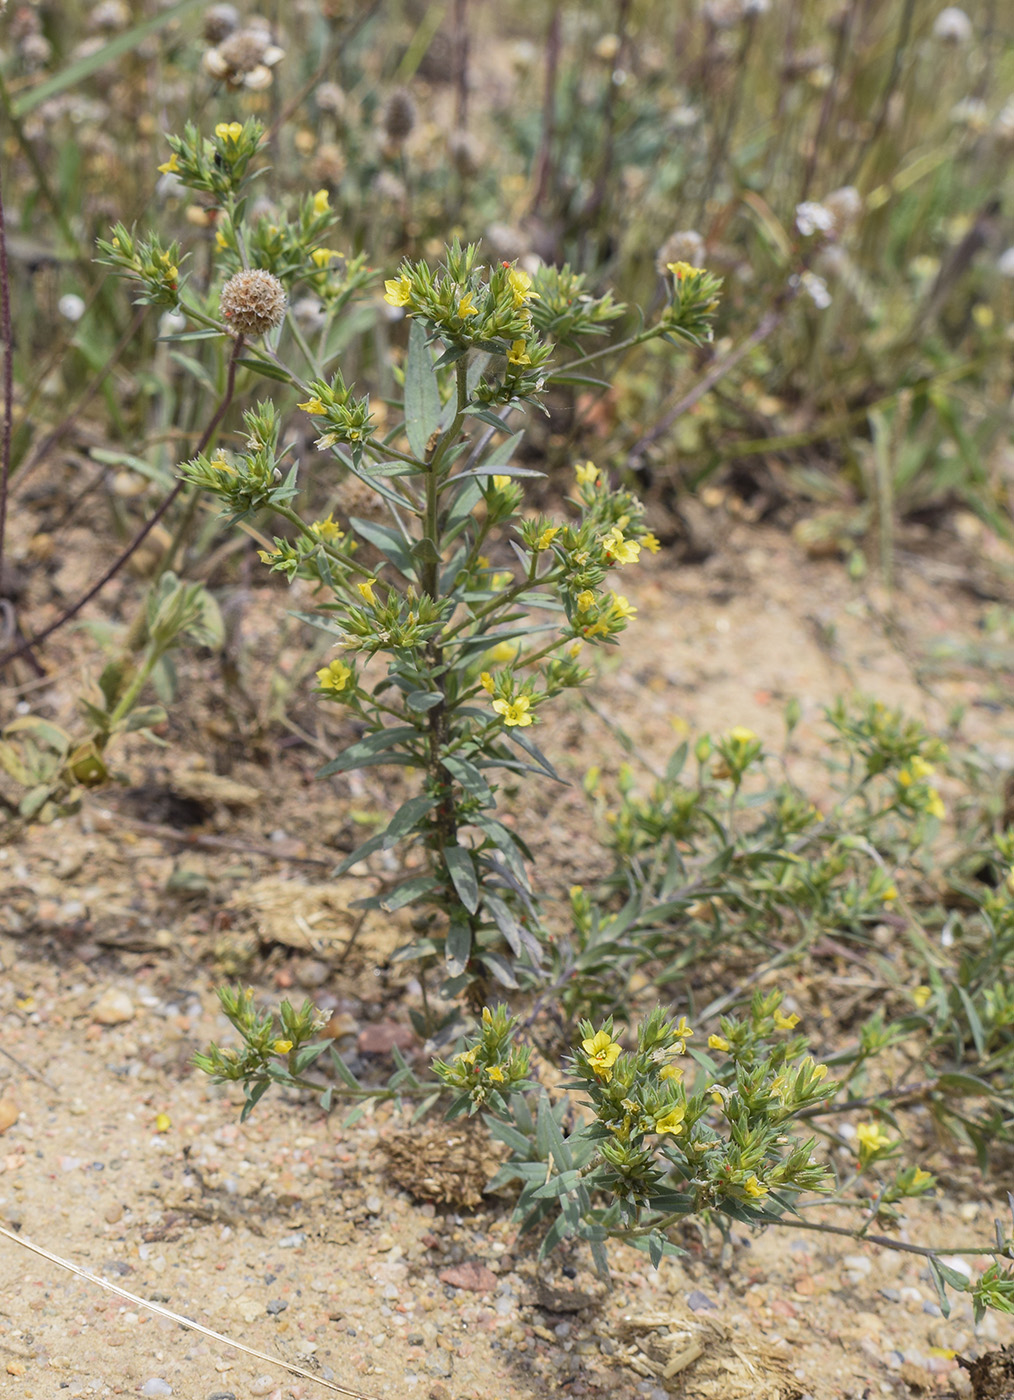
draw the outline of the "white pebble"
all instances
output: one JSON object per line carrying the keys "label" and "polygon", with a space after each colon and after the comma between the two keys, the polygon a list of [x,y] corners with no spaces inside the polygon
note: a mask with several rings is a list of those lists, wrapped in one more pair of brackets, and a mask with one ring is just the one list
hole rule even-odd
{"label": "white pebble", "polygon": [[275,1387],[274,1379],[270,1376],[264,1375],[256,1378],[249,1386],[249,1393],[253,1396],[261,1396],[268,1395]]}
{"label": "white pebble", "polygon": [[153,1397],[167,1397],[173,1394],[172,1388],[164,1379],[155,1377],[148,1380],[142,1385],[140,1393],[144,1396]]}

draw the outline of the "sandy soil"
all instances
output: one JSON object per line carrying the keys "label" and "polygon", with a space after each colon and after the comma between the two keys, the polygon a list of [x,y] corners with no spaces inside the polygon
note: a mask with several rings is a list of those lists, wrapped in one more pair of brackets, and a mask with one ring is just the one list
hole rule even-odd
{"label": "sandy soil", "polygon": [[[525,1400],[553,1395],[748,1400],[970,1394],[953,1352],[972,1357],[1014,1337],[1011,1321],[990,1316],[977,1329],[960,1298],[946,1320],[919,1260],[786,1229],[731,1242],[687,1231],[688,1256],[654,1273],[640,1254],[621,1248],[609,1286],[592,1279],[580,1254],[538,1267],[500,1200],[465,1206],[490,1155],[480,1139],[439,1126],[416,1128],[422,1172],[427,1142],[445,1144],[447,1205],[421,1203],[390,1178],[384,1146],[394,1141],[406,1161],[406,1119],[384,1106],[349,1128],[308,1103],[271,1098],[241,1127],[236,1094],[212,1086],[188,1066],[193,1052],[224,1029],[213,991],[224,975],[243,976],[267,998],[305,992],[331,1008],[349,1054],[366,1074],[384,1072],[383,1046],[405,1038],[406,972],[377,970],[403,930],[368,923],[351,946],[347,896],[370,891],[372,876],[328,885],[336,850],[365,835],[355,813],[382,811],[393,796],[375,772],[309,794],[317,754],[299,745],[278,757],[231,748],[191,717],[169,755],[134,746],[123,759],[135,793],[97,792],[78,816],[14,836],[0,851],[0,1098],[19,1114],[0,1136],[0,1217],[20,1235],[140,1296],[358,1394],[436,1400]],[[990,600],[975,595],[971,556],[934,543],[905,557],[895,600],[848,581],[839,562],[806,559],[780,532],[730,521],[724,549],[702,565],[677,567],[662,560],[623,579],[641,614],[618,652],[608,657],[592,699],[657,762],[674,745],[673,719],[716,731],[738,722],[778,741],[784,700],[803,700],[800,765],[817,750],[820,705],[853,687],[903,705],[940,728],[956,704],[968,707],[962,733],[1014,767],[1014,723],[974,650]],[[112,1394],[173,1395],[198,1400],[325,1396],[325,1387],[163,1319],[0,1238],[0,1394],[30,1400]],[[983,1182],[968,1159],[937,1143],[949,1194],[908,1208],[904,1239],[934,1244],[989,1230],[1003,1182]],[[544,887],[558,891],[589,875],[589,818],[579,786],[540,794],[530,802]],[[609,735],[602,719],[576,703],[546,720],[540,741],[572,776],[600,757]],[[269,638],[285,599],[266,589],[249,595],[243,643],[254,651]],[[186,801],[200,821],[188,831],[220,843],[189,844],[177,820]],[[73,687],[53,683],[49,703],[70,706]],[[222,777],[256,791],[228,794]],[[61,674],[73,681],[74,641]]]}

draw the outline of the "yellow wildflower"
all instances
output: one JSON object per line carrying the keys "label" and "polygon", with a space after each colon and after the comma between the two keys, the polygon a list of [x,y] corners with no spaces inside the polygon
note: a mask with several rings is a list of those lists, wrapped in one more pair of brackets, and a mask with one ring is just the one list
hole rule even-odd
{"label": "yellow wildflower", "polygon": [[663,1081],[671,1081],[677,1083],[681,1082],[684,1076],[684,1070],[679,1066],[672,1064],[667,1064],[662,1067],[659,1072],[659,1078]]}
{"label": "yellow wildflower", "polygon": [[737,744],[745,745],[756,741],[758,737],[755,732],[743,726],[736,726],[729,732],[729,738]]}
{"label": "yellow wildflower", "polygon": [[532,279],[524,270],[513,268],[508,274],[508,281],[512,291],[514,307],[518,308],[527,304],[530,299],[538,299],[538,294],[532,292]]}
{"label": "yellow wildflower", "polygon": [[619,1044],[613,1041],[607,1031],[601,1029],[593,1037],[582,1039],[582,1047],[594,1073],[608,1082],[612,1076],[612,1068],[623,1049]]}
{"label": "yellow wildflower", "polygon": [[313,522],[310,527],[312,532],[325,542],[337,542],[344,538],[344,533],[333,520],[331,512],[326,518]]}
{"label": "yellow wildflower", "polygon": [[679,1054],[684,1054],[686,1049],[685,1041],[694,1035],[694,1033],[687,1023],[685,1016],[681,1016],[679,1023],[673,1029],[677,1038],[672,1048],[674,1053]]}
{"label": "yellow wildflower", "polygon": [[884,902],[889,903],[898,899],[898,892],[895,886],[891,884],[883,891],[882,898]]}
{"label": "yellow wildflower", "polygon": [[282,1054],[287,1054],[293,1047],[293,1042],[288,1039],[279,1039],[273,1042],[273,1049],[275,1053]]}
{"label": "yellow wildflower", "polygon": [[377,581],[375,577],[356,584],[357,588],[364,601],[373,607],[376,603],[376,599],[373,591],[373,586]]}
{"label": "yellow wildflower", "polygon": [[613,526],[604,538],[603,542],[608,559],[620,565],[638,561],[641,548],[640,543],[626,540],[619,526]]}
{"label": "yellow wildflower", "polygon": [[821,1082],[827,1077],[828,1069],[825,1064],[814,1064],[812,1074],[814,1081]]}
{"label": "yellow wildflower", "polygon": [[508,362],[513,365],[522,366],[531,365],[532,361],[530,356],[527,352],[527,345],[525,340],[521,339],[517,339],[512,342],[510,350],[508,354]]}
{"label": "yellow wildflower", "polygon": [[323,690],[338,693],[344,690],[352,674],[352,669],[339,659],[334,659],[326,666],[316,672],[318,683]]}
{"label": "yellow wildflower", "polygon": [[596,600],[594,592],[590,590],[584,590],[576,596],[576,604],[579,612],[586,612],[594,606]]}
{"label": "yellow wildflower", "polygon": [[678,283],[690,276],[703,275],[704,269],[697,268],[685,261],[679,261],[667,264],[667,269],[673,276],[675,281]]}
{"label": "yellow wildflower", "polygon": [[487,671],[483,671],[480,676],[480,683],[482,687],[487,693],[492,694],[494,687],[494,683],[492,675]]}
{"label": "yellow wildflower", "polygon": [[535,545],[536,551],[542,551],[548,549],[556,535],[560,532],[561,527],[547,527],[542,531],[537,540]]}
{"label": "yellow wildflower", "polygon": [[460,1052],[454,1057],[456,1061],[459,1061],[469,1066],[474,1066],[477,1053],[477,1047],[474,1047],[469,1050]]}
{"label": "yellow wildflower", "polygon": [[389,279],[385,281],[385,294],[384,299],[387,304],[396,307],[406,306],[411,298],[412,287],[411,280],[407,274],[402,274],[396,279]]}
{"label": "yellow wildflower", "polygon": [[501,491],[510,486],[512,479],[509,475],[501,474],[494,474],[491,479],[495,489]]}
{"label": "yellow wildflower", "polygon": [[321,216],[330,212],[330,207],[329,194],[327,190],[322,188],[315,193],[313,197],[312,208],[314,215]]}
{"label": "yellow wildflower", "polygon": [[914,1171],[909,1185],[909,1189],[919,1190],[929,1185],[934,1179],[932,1173],[924,1169],[916,1167]]}
{"label": "yellow wildflower", "polygon": [[487,1066],[487,1074],[489,1078],[495,1082],[502,1083],[506,1080],[502,1069],[497,1065]]}
{"label": "yellow wildflower", "polygon": [[326,268],[334,260],[340,258],[341,254],[335,250],[327,248],[318,248],[311,253],[311,260],[319,267]]}
{"label": "yellow wildflower", "polygon": [[917,780],[933,775],[936,771],[934,766],[923,759],[920,755],[916,754],[911,760],[909,765],[913,778]]}
{"label": "yellow wildflower", "polygon": [[937,789],[931,787],[928,791],[928,799],[925,810],[931,816],[939,820],[943,820],[946,815],[946,809]]}
{"label": "yellow wildflower", "polygon": [[866,1156],[892,1145],[892,1141],[887,1134],[883,1133],[878,1124],[872,1123],[861,1123],[856,1125],[856,1133],[860,1146],[860,1156]]}
{"label": "yellow wildflower", "polygon": [[708,1040],[708,1045],[710,1049],[726,1052],[730,1050],[730,1045],[727,1039],[722,1036],[715,1034],[710,1034]]}
{"label": "yellow wildflower", "polygon": [[217,138],[225,142],[230,142],[234,143],[238,142],[243,132],[243,125],[235,121],[230,123],[220,123],[215,126],[214,133]]}
{"label": "yellow wildflower", "polygon": [[457,313],[460,318],[464,319],[478,314],[478,310],[473,303],[473,294],[469,291],[459,300]]}
{"label": "yellow wildflower", "polygon": [[761,1198],[767,1194],[769,1188],[761,1183],[758,1179],[755,1174],[751,1174],[743,1184],[743,1187],[749,1197],[756,1198]]}
{"label": "yellow wildflower", "polygon": [[791,1030],[799,1023],[800,1019],[799,1014],[792,1013],[787,1015],[779,1009],[776,1009],[773,1014],[774,1025],[777,1029],[784,1030]]}
{"label": "yellow wildflower", "polygon": [[499,664],[508,664],[516,660],[520,651],[520,643],[516,641],[501,641],[490,650],[489,655],[492,660]]}
{"label": "yellow wildflower", "polygon": [[493,1025],[493,1014],[488,1006],[483,1006],[482,1011],[481,1018],[484,1025],[489,1026]]}
{"label": "yellow wildflower", "polygon": [[521,695],[513,701],[507,701],[499,699],[493,701],[493,709],[502,716],[504,723],[507,727],[527,727],[533,723],[534,717],[529,711],[531,702],[529,696]]}
{"label": "yellow wildflower", "polygon": [[[179,169],[178,157],[176,152],[173,152],[168,160],[157,167],[159,173],[165,174],[176,173]],[[117,242],[114,238],[114,246],[118,246]]]}
{"label": "yellow wildflower", "polygon": [[588,461],[583,464],[577,464],[575,467],[575,475],[578,485],[591,485],[595,484],[599,476],[599,470],[593,462]]}
{"label": "yellow wildflower", "polygon": [[636,607],[630,604],[627,598],[622,595],[613,594],[610,611],[614,618],[631,618],[635,616],[637,611]]}
{"label": "yellow wildflower", "polygon": [[314,396],[304,402],[297,404],[298,408],[314,416],[325,416],[327,409],[319,397]]}
{"label": "yellow wildflower", "polygon": [[682,1132],[686,1110],[684,1105],[676,1105],[665,1114],[657,1119],[655,1123],[655,1133],[677,1135]]}
{"label": "yellow wildflower", "polygon": [[931,999],[932,991],[930,987],[925,985],[919,985],[913,989],[911,993],[912,999],[918,1009],[923,1009]]}
{"label": "yellow wildflower", "polygon": [[215,235],[215,243],[217,248],[221,251],[227,250],[230,246],[229,242],[225,235],[221,229],[217,229]]}
{"label": "yellow wildflower", "polygon": [[642,546],[647,549],[653,554],[657,554],[660,550],[661,546],[660,542],[654,534],[649,531],[642,537],[641,542]]}
{"label": "yellow wildflower", "polygon": [[901,769],[898,774],[898,781],[901,786],[906,788],[911,785],[913,778],[911,773],[906,769]]}

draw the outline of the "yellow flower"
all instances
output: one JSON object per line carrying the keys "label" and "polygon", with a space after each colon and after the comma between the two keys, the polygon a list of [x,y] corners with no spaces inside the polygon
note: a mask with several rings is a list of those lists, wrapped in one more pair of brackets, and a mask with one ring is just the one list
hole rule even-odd
{"label": "yellow flower", "polygon": [[661,546],[660,542],[652,532],[647,532],[642,538],[641,543],[643,547],[647,549],[653,554],[657,554],[660,550]]}
{"label": "yellow flower", "polygon": [[513,701],[507,701],[499,699],[493,701],[493,709],[502,716],[504,723],[507,727],[527,727],[533,723],[534,716],[529,713],[530,705],[530,697],[521,694]]}
{"label": "yellow flower", "polygon": [[671,1081],[677,1083],[681,1082],[684,1076],[684,1070],[679,1066],[672,1064],[667,1064],[662,1067],[659,1072],[659,1078],[663,1081]]}
{"label": "yellow flower", "polygon": [[546,527],[539,536],[536,542],[535,547],[537,551],[542,551],[548,549],[556,535],[560,532],[561,527]]}
{"label": "yellow flower", "polygon": [[243,132],[243,125],[236,121],[229,123],[220,123],[215,126],[214,133],[216,137],[225,142],[230,142],[234,143],[238,142]]}
{"label": "yellow flower", "polygon": [[860,1157],[870,1155],[879,1150],[893,1145],[891,1139],[880,1128],[878,1124],[872,1123],[861,1123],[856,1125],[856,1134],[860,1144]]}
{"label": "yellow flower", "polygon": [[891,883],[884,891],[882,895],[883,901],[887,903],[892,902],[898,899],[898,892],[895,886]]}
{"label": "yellow flower", "polygon": [[[165,174],[176,173],[179,169],[178,157],[176,152],[173,152],[168,160],[157,167],[159,173]],[[114,240],[114,246],[116,246],[116,240]]]}
{"label": "yellow flower", "polygon": [[312,415],[321,416],[326,414],[326,408],[319,397],[314,396],[307,400],[297,405],[298,408]]}
{"label": "yellow flower", "polygon": [[931,787],[928,791],[928,799],[925,810],[931,816],[939,820],[943,820],[946,815],[946,809],[938,791]]}
{"label": "yellow flower", "polygon": [[638,542],[626,540],[619,526],[613,526],[604,538],[603,542],[607,556],[612,561],[621,565],[638,561],[641,546]]}
{"label": "yellow flower", "polygon": [[337,693],[344,690],[352,674],[352,669],[339,659],[334,659],[327,666],[320,669],[316,672],[318,683],[323,690]]}
{"label": "yellow flower", "polygon": [[933,775],[936,772],[934,766],[923,759],[920,755],[916,754],[911,760],[909,765],[913,778],[917,780]]}
{"label": "yellow flower", "polygon": [[594,592],[590,590],[584,590],[576,596],[576,604],[579,612],[586,612],[594,606],[596,600]]}
{"label": "yellow flower", "polygon": [[736,726],[729,732],[729,738],[737,744],[745,745],[756,741],[758,737],[754,731],[742,726]]}
{"label": "yellow flower", "polygon": [[313,197],[312,208],[314,215],[319,216],[326,214],[330,211],[330,207],[329,194],[327,190],[322,188],[315,193]]}
{"label": "yellow flower", "polygon": [[376,605],[376,601],[372,586],[377,582],[376,578],[372,578],[362,582],[358,582],[356,586],[365,602],[372,606]]}
{"label": "yellow flower", "polygon": [[751,1174],[743,1184],[743,1187],[749,1197],[756,1198],[761,1198],[767,1194],[769,1188],[761,1183],[758,1179],[755,1174]]}
{"label": "yellow flower", "polygon": [[674,1053],[679,1054],[684,1054],[686,1049],[685,1041],[694,1035],[694,1033],[687,1023],[685,1016],[681,1016],[679,1023],[673,1029],[677,1038],[672,1048]]}
{"label": "yellow flower", "polygon": [[814,1064],[812,1074],[814,1081],[819,1082],[823,1081],[827,1077],[828,1071],[826,1064]]}
{"label": "yellow flower", "polygon": [[532,299],[539,299],[537,294],[532,291],[532,279],[527,273],[520,269],[514,268],[508,274],[508,281],[512,291],[514,307],[518,308],[525,305]]}
{"label": "yellow flower", "polygon": [[321,248],[314,250],[311,254],[311,260],[319,267],[326,267],[334,260],[340,257],[340,253],[335,250],[327,248]]}
{"label": "yellow flower", "polygon": [[636,607],[631,605],[626,597],[622,595],[613,594],[610,611],[614,618],[631,618],[635,616],[637,611]]}
{"label": "yellow flower", "polygon": [[487,693],[492,694],[494,687],[494,683],[492,675],[489,672],[485,671],[480,674],[480,683],[482,687]]}
{"label": "yellow flower", "polygon": [[227,250],[230,246],[229,242],[221,229],[216,229],[215,242],[217,248],[221,251]]}
{"label": "yellow flower", "polygon": [[509,475],[501,474],[494,474],[491,479],[495,489],[501,491],[510,486],[512,479]]}
{"label": "yellow flower", "polygon": [[168,1114],[161,1113],[157,1115],[155,1122],[156,1130],[159,1134],[167,1132],[171,1126],[171,1120]]}
{"label": "yellow flower", "polygon": [[799,1023],[800,1018],[797,1014],[793,1013],[787,1015],[777,1008],[773,1014],[774,1025],[777,1029],[784,1030],[791,1030]]}
{"label": "yellow flower", "polygon": [[677,1135],[683,1131],[683,1121],[686,1113],[685,1106],[677,1105],[655,1121],[655,1132],[661,1134],[672,1134]]}
{"label": "yellow flower", "polygon": [[313,522],[310,527],[312,532],[325,542],[337,542],[344,538],[344,533],[333,520],[331,512],[326,518]]}
{"label": "yellow flower", "polygon": [[493,1014],[488,1006],[484,1006],[482,1009],[481,1018],[484,1025],[489,1026],[493,1025]]}
{"label": "yellow flower", "polygon": [[898,777],[898,781],[901,786],[906,788],[911,785],[913,780],[912,775],[906,768],[899,771]]}
{"label": "yellow flower", "polygon": [[505,1077],[501,1068],[497,1065],[492,1065],[487,1068],[487,1074],[490,1079],[501,1084],[505,1081]]}
{"label": "yellow flower", "polygon": [[460,1052],[455,1056],[455,1060],[459,1061],[470,1066],[474,1066],[477,1053],[477,1047],[474,1047],[469,1050]]}
{"label": "yellow flower", "polygon": [[293,1042],[288,1039],[279,1039],[273,1042],[273,1049],[275,1053],[282,1054],[287,1054],[293,1047]]}
{"label": "yellow flower", "polygon": [[910,1184],[910,1189],[921,1189],[933,1181],[933,1175],[927,1170],[916,1167],[913,1173]]}
{"label": "yellow flower", "polygon": [[578,485],[593,485],[597,481],[599,474],[599,470],[593,462],[588,461],[583,464],[577,464],[575,467],[575,475]]}
{"label": "yellow flower", "polygon": [[704,269],[697,268],[685,261],[678,261],[666,264],[668,271],[673,275],[674,279],[677,283],[683,280],[686,276],[703,275]]}
{"label": "yellow flower", "polygon": [[607,1031],[601,1029],[593,1037],[582,1039],[582,1048],[586,1053],[590,1066],[595,1074],[608,1082],[612,1076],[612,1068],[623,1049],[619,1044],[613,1041]]}
{"label": "yellow flower", "polygon": [[925,985],[919,985],[913,989],[911,993],[912,999],[918,1009],[923,1009],[931,999],[932,991],[930,987]]}
{"label": "yellow flower", "polygon": [[520,643],[516,641],[503,641],[496,644],[489,653],[490,658],[495,662],[501,664],[508,664],[516,660],[520,651]]}
{"label": "yellow flower", "polygon": [[385,302],[394,307],[399,307],[407,305],[411,298],[412,287],[411,280],[407,274],[402,274],[396,279],[389,279],[385,281]]}
{"label": "yellow flower", "polygon": [[710,1049],[727,1052],[730,1048],[728,1040],[720,1035],[710,1034],[708,1040],[708,1045]]}
{"label": "yellow flower", "polygon": [[460,318],[464,319],[478,314],[478,311],[473,302],[473,294],[469,291],[459,300],[457,313]]}
{"label": "yellow flower", "polygon": [[508,354],[508,363],[519,366],[531,365],[531,358],[528,354],[526,341],[522,339],[517,339],[512,342],[510,350]]}

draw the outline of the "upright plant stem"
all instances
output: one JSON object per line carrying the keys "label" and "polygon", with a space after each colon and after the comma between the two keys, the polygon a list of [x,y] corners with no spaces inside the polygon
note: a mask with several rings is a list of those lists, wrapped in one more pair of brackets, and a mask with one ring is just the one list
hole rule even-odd
{"label": "upright plant stem", "polygon": [[[18,657],[39,645],[76,616],[119,572],[171,506],[183,489],[185,483],[181,478],[125,549],[113,562],[101,577],[69,608],[47,627],[0,657],[0,669]],[[198,455],[206,449],[231,404],[234,394],[238,359],[242,352],[244,338],[240,335],[236,340],[229,363],[226,387],[221,400],[195,449],[194,455]]]}
{"label": "upright plant stem", "polygon": [[2,387],[4,420],[0,442],[0,599],[3,596],[5,535],[11,459],[13,402],[13,339],[10,300],[10,284],[2,185],[0,181],[0,336],[3,340]]}
{"label": "upright plant stem", "polygon": [[534,170],[532,209],[533,214],[538,210],[548,190],[551,180],[553,145],[555,138],[556,106],[556,90],[561,41],[561,5],[557,2],[553,7],[546,43],[545,78],[541,142]]}

